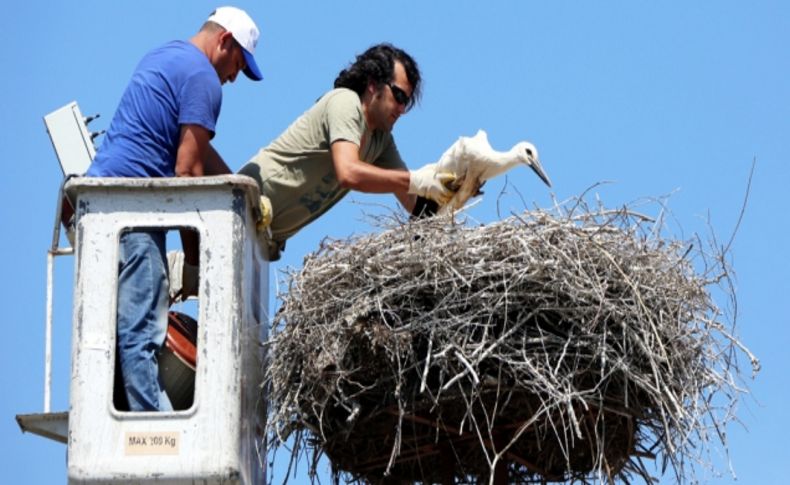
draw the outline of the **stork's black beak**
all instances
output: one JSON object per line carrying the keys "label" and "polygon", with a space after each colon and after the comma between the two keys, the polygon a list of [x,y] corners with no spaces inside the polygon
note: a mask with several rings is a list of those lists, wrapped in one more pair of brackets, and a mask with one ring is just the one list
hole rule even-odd
{"label": "stork's black beak", "polygon": [[529,160],[529,165],[546,185],[550,187],[552,186],[551,182],[544,170],[539,160],[527,149],[527,156]]}

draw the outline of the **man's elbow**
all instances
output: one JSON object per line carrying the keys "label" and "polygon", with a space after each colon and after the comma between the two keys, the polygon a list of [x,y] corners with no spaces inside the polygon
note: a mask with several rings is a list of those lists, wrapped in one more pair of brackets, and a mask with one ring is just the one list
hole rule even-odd
{"label": "man's elbow", "polygon": [[202,169],[203,167],[201,163],[197,162],[187,162],[183,163],[176,163],[175,170],[175,177],[193,177],[202,176],[204,173]]}
{"label": "man's elbow", "polygon": [[359,176],[355,174],[351,171],[344,171],[337,174],[338,183],[342,189],[356,190],[358,188],[360,183]]}
{"label": "man's elbow", "polygon": [[180,169],[182,170],[176,169],[175,174],[176,177],[191,177],[198,176],[190,170]]}

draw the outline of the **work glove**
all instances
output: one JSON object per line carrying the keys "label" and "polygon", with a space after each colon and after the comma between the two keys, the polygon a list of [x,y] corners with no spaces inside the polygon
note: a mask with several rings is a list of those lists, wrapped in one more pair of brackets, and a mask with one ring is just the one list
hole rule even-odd
{"label": "work glove", "polygon": [[184,257],[183,253],[179,251],[169,251],[167,254],[169,285],[169,290],[170,302],[172,303],[180,299],[182,288],[182,269]]}
{"label": "work glove", "polygon": [[437,202],[442,205],[447,204],[455,193],[447,187],[456,179],[456,174],[449,172],[437,172],[436,165],[432,163],[414,171],[410,171],[410,177],[408,193],[428,198]]}
{"label": "work glove", "polygon": [[261,232],[267,229],[271,225],[272,219],[272,208],[270,199],[267,197],[262,195],[260,198],[260,205],[261,219],[256,223],[256,227],[257,231]]}
{"label": "work glove", "polygon": [[189,296],[197,295],[199,282],[199,270],[198,266],[191,265],[185,261],[183,252],[179,251],[169,251],[167,254],[169,281],[169,290],[170,302],[186,301]]}

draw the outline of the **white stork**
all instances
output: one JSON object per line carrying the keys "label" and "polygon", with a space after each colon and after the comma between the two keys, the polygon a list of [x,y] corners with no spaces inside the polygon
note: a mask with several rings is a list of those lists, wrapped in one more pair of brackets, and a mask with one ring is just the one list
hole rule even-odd
{"label": "white stork", "polygon": [[531,143],[523,141],[518,143],[506,152],[496,152],[490,145],[485,131],[479,130],[474,137],[461,137],[444,153],[436,164],[436,173],[451,172],[456,175],[456,179],[451,188],[457,191],[450,201],[440,209],[440,214],[463,207],[467,200],[476,195],[484,182],[501,174],[520,164],[528,166],[534,170],[544,183],[551,187],[551,183],[539,161],[537,149]]}

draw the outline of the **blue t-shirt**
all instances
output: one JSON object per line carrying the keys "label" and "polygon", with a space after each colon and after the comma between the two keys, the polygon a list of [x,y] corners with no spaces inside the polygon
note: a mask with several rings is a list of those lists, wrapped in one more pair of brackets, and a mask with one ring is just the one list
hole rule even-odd
{"label": "blue t-shirt", "polygon": [[87,172],[87,176],[112,177],[171,177],[175,175],[175,165],[181,125],[194,124],[204,127],[213,134],[220,110],[222,98],[221,84],[216,71],[204,53],[191,43],[184,41],[173,41],[147,54],[138,65],[123,95],[103,142]]}

